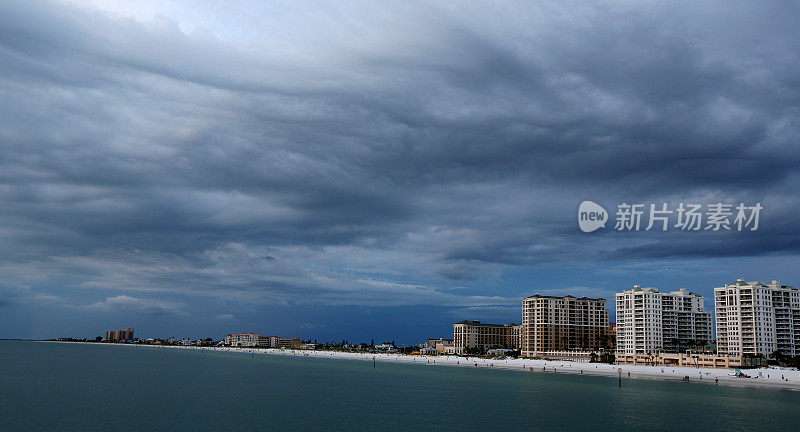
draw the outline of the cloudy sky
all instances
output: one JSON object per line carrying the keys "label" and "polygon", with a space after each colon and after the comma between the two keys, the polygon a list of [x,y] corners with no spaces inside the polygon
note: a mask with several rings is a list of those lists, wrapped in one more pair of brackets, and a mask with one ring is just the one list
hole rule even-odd
{"label": "cloudy sky", "polygon": [[[418,342],[427,337],[452,335],[452,322],[467,318],[495,322],[520,322],[520,298],[536,293],[606,297],[635,283],[667,290],[686,287],[710,297],[714,287],[741,277],[800,285],[800,35],[797,2],[743,2],[555,1],[484,4],[477,2],[417,2],[21,1],[0,1],[0,337],[94,337],[109,329],[134,326],[138,336],[219,337],[236,330],[307,338]],[[584,199],[598,202],[613,214],[620,203],[743,203],[763,205],[757,231],[615,231],[612,224],[589,235],[578,230],[577,208]]]}

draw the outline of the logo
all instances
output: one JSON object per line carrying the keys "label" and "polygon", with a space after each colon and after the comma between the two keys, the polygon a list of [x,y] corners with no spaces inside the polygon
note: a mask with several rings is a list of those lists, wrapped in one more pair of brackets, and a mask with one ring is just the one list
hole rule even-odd
{"label": "logo", "polygon": [[[672,229],[690,232],[717,231],[755,231],[759,229],[761,211],[765,208],[759,202],[752,205],[744,203],[734,204],[721,202],[704,205],[699,203],[689,203],[679,202],[676,208],[665,202],[659,203],[624,203],[617,205],[616,220],[613,229],[617,231],[665,231]],[[578,216],[579,229],[584,232],[589,233],[605,227],[610,215],[603,207],[591,201],[584,201],[579,205]]]}
{"label": "logo", "polygon": [[579,227],[582,231],[587,233],[595,231],[600,228],[605,228],[605,224],[608,219],[608,212],[601,206],[591,201],[583,201],[580,205],[578,211],[578,221]]}

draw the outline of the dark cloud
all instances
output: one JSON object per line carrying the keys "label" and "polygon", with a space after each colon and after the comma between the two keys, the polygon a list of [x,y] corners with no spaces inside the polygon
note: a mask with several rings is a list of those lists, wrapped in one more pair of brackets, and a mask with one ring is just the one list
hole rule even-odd
{"label": "dark cloud", "polygon": [[[122,307],[143,313],[168,313],[194,302],[428,305],[505,307],[517,301],[519,290],[487,290],[508,271],[556,263],[627,263],[639,260],[798,254],[797,183],[800,178],[800,154],[797,150],[800,60],[796,55],[796,5],[779,2],[755,6],[686,2],[678,6],[575,3],[514,4],[487,11],[475,4],[367,7],[341,6],[341,22],[315,11],[277,10],[267,23],[252,24],[235,13],[204,16],[205,3],[177,8],[167,17],[146,10],[114,14],[62,2],[38,3],[11,1],[0,4],[0,225],[0,266],[7,284],[63,296],[67,304],[106,310]],[[611,207],[622,202],[762,202],[766,207],[758,234],[661,233],[577,233],[575,207],[586,198]],[[132,293],[152,293],[153,310]]]}

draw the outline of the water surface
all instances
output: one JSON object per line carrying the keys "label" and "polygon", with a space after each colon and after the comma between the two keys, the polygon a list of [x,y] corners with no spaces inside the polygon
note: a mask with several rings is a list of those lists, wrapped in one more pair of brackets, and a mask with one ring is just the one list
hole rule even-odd
{"label": "water surface", "polygon": [[659,430],[680,431],[745,430],[792,431],[800,429],[800,392],[625,379],[620,389],[616,378],[386,363],[345,360],[256,355],[237,353],[86,344],[27,342],[0,342],[0,431],[341,431],[364,430],[387,431],[516,431]]}

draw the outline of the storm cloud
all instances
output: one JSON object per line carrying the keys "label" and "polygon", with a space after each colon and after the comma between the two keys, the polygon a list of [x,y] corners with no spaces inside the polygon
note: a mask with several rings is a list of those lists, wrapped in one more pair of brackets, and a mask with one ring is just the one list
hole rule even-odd
{"label": "storm cloud", "polygon": [[[190,315],[198,309],[222,322],[238,319],[240,310],[256,305],[361,306],[367,307],[430,305],[503,311],[534,290],[570,289],[551,272],[546,284],[520,276],[541,269],[585,269],[586,277],[573,286],[597,286],[597,273],[646,265],[680,268],[690,259],[712,266],[732,257],[796,258],[800,249],[800,147],[800,33],[796,3],[670,2],[508,2],[489,9],[477,2],[346,3],[239,4],[150,2],[6,2],[0,4],[0,266],[4,288],[0,308],[38,304],[41,295],[77,311],[126,310],[149,315]],[[765,209],[757,232],[580,233],[575,222],[578,203],[587,198],[612,208],[622,202],[762,203]],[[658,277],[632,269],[622,279]],[[598,287],[599,296],[616,288]],[[799,277],[796,268],[781,274]]]}

